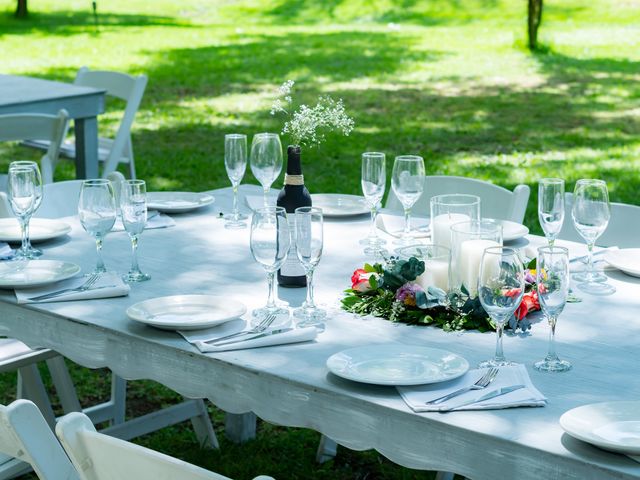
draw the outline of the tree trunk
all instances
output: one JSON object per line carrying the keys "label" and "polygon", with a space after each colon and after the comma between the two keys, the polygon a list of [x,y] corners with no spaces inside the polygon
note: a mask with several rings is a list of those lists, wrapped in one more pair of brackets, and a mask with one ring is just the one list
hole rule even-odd
{"label": "tree trunk", "polygon": [[538,30],[541,23],[543,6],[543,0],[528,0],[528,43],[529,49],[533,51],[537,49],[537,42]]}
{"label": "tree trunk", "polygon": [[27,0],[17,0],[17,7],[15,12],[15,16],[19,18],[24,18],[28,16]]}

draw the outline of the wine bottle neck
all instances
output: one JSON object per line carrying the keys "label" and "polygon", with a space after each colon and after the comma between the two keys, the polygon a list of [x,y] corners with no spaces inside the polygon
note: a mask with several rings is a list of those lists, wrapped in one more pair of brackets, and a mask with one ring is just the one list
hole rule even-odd
{"label": "wine bottle neck", "polygon": [[287,175],[292,176],[301,176],[302,172],[300,156],[300,147],[289,146],[287,150],[287,166],[286,171]]}

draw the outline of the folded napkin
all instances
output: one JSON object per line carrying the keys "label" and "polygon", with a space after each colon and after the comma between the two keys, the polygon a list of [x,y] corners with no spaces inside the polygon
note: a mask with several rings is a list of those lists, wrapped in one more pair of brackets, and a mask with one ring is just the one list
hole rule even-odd
{"label": "folded napkin", "polygon": [[461,410],[475,410],[498,409],[517,407],[537,407],[546,405],[546,397],[534,387],[523,364],[514,366],[501,367],[497,376],[489,386],[481,390],[472,390],[461,394],[437,405],[426,405],[426,402],[431,401],[467,386],[474,384],[489,369],[477,369],[471,370],[461,377],[448,382],[425,385],[405,387],[396,387],[407,404],[416,412],[459,410],[456,406],[477,398],[499,388],[522,384],[524,388],[480,402],[458,407]]}
{"label": "folded napkin", "polygon": [[6,260],[11,259],[14,255],[14,251],[8,244],[4,242],[0,242],[0,260]]}
{"label": "folded napkin", "polygon": [[[237,319],[208,329],[189,331],[178,331],[184,338],[195,346],[203,353],[210,353],[263,347],[296,343],[310,341],[316,338],[318,331],[315,327],[294,328],[288,331],[253,339],[253,335],[247,335],[247,340],[243,340],[243,337],[237,337],[238,342],[220,346],[216,346],[205,342],[214,340],[238,332],[249,329],[244,320]],[[280,330],[282,326],[267,330],[263,333]]]}
{"label": "folded napkin", "polygon": [[[376,222],[376,226],[381,230],[393,236],[398,237],[402,234],[405,224],[404,216],[380,213],[377,217]],[[411,223],[412,235],[415,237],[428,237],[430,230],[430,218],[418,217],[411,216]]]}
{"label": "folded napkin", "polygon": [[[256,209],[264,207],[264,195],[246,195],[245,200],[247,204],[251,209],[253,211],[257,210]],[[269,205],[274,206],[276,205],[277,198],[277,194],[269,193],[268,198]]]}
{"label": "folded napkin", "polygon": [[117,273],[107,272],[102,275],[90,289],[79,292],[68,292],[52,298],[39,301],[31,301],[30,298],[55,292],[65,289],[78,287],[87,281],[86,277],[77,277],[42,287],[29,289],[20,290],[16,289],[15,292],[18,304],[33,303],[41,303],[108,298],[128,295],[130,288],[121,278]]}
{"label": "folded napkin", "polygon": [[[157,212],[151,212],[150,210],[145,228],[146,230],[150,229],[165,228],[175,226],[176,222],[172,218],[165,214]],[[118,217],[112,231],[124,231],[124,226],[120,217]]]}

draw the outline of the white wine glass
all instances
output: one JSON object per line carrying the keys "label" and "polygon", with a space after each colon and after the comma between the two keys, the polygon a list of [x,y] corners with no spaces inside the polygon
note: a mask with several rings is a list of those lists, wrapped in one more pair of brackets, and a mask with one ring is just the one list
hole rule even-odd
{"label": "white wine glass", "polygon": [[401,235],[394,243],[405,245],[414,243],[411,230],[411,209],[422,194],[424,185],[425,171],[424,162],[422,157],[413,155],[404,155],[395,157],[392,178],[392,188],[395,194],[403,206],[404,210],[405,222],[404,229]]}
{"label": "white wine glass", "polygon": [[96,245],[97,259],[96,267],[93,273],[97,274],[101,274],[107,271],[102,257],[102,250],[104,238],[108,232],[112,229],[116,219],[116,208],[113,188],[111,182],[105,179],[94,179],[83,181],[81,188],[78,206],[78,210],[80,221],[85,231],[94,237]]}
{"label": "white wine glass", "polygon": [[227,134],[225,137],[225,152],[224,157],[226,170],[232,185],[233,195],[233,209],[232,213],[225,215],[225,228],[230,229],[242,229],[247,227],[246,221],[247,215],[240,213],[238,205],[238,188],[245,174],[247,161],[247,137],[243,134]]}
{"label": "white wine glass", "polygon": [[485,248],[481,262],[478,283],[478,296],[482,306],[496,326],[496,349],[494,358],[480,363],[479,368],[507,366],[514,364],[506,360],[503,351],[503,337],[504,325],[514,313],[520,304],[524,294],[525,284],[525,275],[523,262],[515,249],[508,247],[497,246]]}
{"label": "white wine glass", "polygon": [[142,272],[139,267],[137,254],[139,238],[145,228],[147,219],[146,184],[144,180],[126,180],[120,184],[120,203],[123,226],[130,238],[132,247],[132,261],[130,269],[127,273],[123,275],[123,280],[129,283],[132,283],[150,280],[150,275]]}
{"label": "white wine glass", "polygon": [[568,361],[559,359],[555,346],[555,334],[557,321],[565,306],[569,289],[569,253],[567,248],[547,246],[538,249],[536,269],[536,282],[539,302],[541,309],[549,324],[550,328],[548,352],[544,360],[534,363],[536,370],[554,372],[562,372],[570,370],[572,366]]}
{"label": "white wine glass", "polygon": [[269,206],[268,197],[269,191],[273,183],[279,176],[281,172],[283,164],[283,155],[281,142],[278,134],[274,133],[260,133],[253,136],[250,160],[250,167],[253,174],[263,187],[264,197],[264,207]]}
{"label": "white wine glass", "polygon": [[322,321],[326,316],[326,311],[317,307],[314,300],[314,291],[313,278],[314,272],[321,259],[323,248],[323,219],[322,208],[304,206],[295,209],[295,243],[297,255],[305,271],[307,282],[307,292],[306,299],[300,308],[293,311],[294,317],[299,319],[298,326],[313,326],[324,328]]}
{"label": "white wine glass", "polygon": [[572,212],[573,225],[587,244],[588,254],[586,271],[573,275],[573,279],[579,282],[579,288],[588,292],[597,293],[607,293],[602,290],[608,290],[613,287],[598,284],[606,282],[607,277],[601,273],[595,272],[593,261],[593,248],[596,241],[607,228],[610,217],[610,208],[607,185],[603,180],[589,179],[581,179],[575,184]]}
{"label": "white wine glass", "polygon": [[252,311],[253,318],[252,322],[255,326],[268,315],[279,315],[288,314],[288,310],[277,305],[275,301],[274,282],[276,272],[285,261],[291,244],[291,236],[286,211],[283,207],[270,206],[257,209],[253,212],[250,234],[250,245],[252,256],[266,271],[268,280],[268,298],[266,306]]}
{"label": "white wine glass", "polygon": [[22,161],[15,161],[11,162],[9,167],[28,167],[34,169],[35,175],[35,191],[36,195],[35,204],[32,212],[27,219],[25,227],[27,231],[26,237],[27,241],[26,249],[20,248],[19,255],[23,258],[33,259],[41,256],[43,252],[39,249],[34,248],[31,244],[29,230],[31,217],[37,211],[41,204],[43,195],[43,184],[41,174],[38,163],[33,161],[20,160]]}
{"label": "white wine glass", "polygon": [[364,254],[378,256],[386,253],[383,247],[387,242],[379,236],[377,230],[376,222],[379,206],[385,192],[386,184],[386,161],[384,153],[376,152],[366,152],[362,154],[361,183],[363,193],[366,202],[371,212],[371,227],[367,238],[364,239],[359,242],[365,246]]}
{"label": "white wine glass", "polygon": [[14,166],[9,168],[8,177],[8,197],[11,208],[19,223],[21,232],[21,247],[15,251],[14,260],[20,260],[34,258],[29,256],[28,250],[29,240],[29,220],[35,208],[37,195],[36,190],[36,175],[34,169],[29,166]]}
{"label": "white wine glass", "polygon": [[538,188],[538,216],[540,225],[547,239],[549,246],[553,246],[556,239],[563,225],[565,214],[565,203],[564,199],[565,189],[565,183],[563,179],[553,178],[544,178],[539,181]]}

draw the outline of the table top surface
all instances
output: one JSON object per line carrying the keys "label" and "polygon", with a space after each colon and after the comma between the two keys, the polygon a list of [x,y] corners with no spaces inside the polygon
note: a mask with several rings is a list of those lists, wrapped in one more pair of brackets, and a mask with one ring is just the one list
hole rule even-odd
{"label": "table top surface", "polygon": [[[132,287],[129,297],[17,307],[12,291],[0,292],[0,334],[15,336],[31,345],[56,349],[73,360],[90,367],[108,366],[126,378],[152,378],[187,396],[206,397],[225,410],[235,413],[253,411],[265,420],[287,425],[313,428],[354,449],[375,448],[394,461],[407,467],[453,471],[476,478],[556,478],[571,479],[640,478],[640,464],[622,455],[606,452],[565,435],[557,419],[570,408],[597,402],[640,399],[638,375],[640,320],[636,313],[640,307],[640,280],[616,271],[606,271],[617,291],[612,296],[596,297],[580,293],[582,303],[568,304],[558,323],[557,340],[558,354],[574,364],[572,372],[550,375],[535,371],[531,365],[546,354],[548,326],[539,320],[527,335],[510,335],[505,338],[506,357],[525,364],[535,386],[549,398],[547,407],[448,413],[412,413],[394,388],[365,385],[343,380],[327,372],[326,359],[340,350],[361,345],[393,343],[443,348],[464,356],[472,365],[493,355],[495,335],[473,331],[448,333],[431,327],[411,327],[373,318],[363,318],[338,310],[342,291],[350,286],[350,274],[367,260],[358,241],[368,234],[368,216],[325,220],[325,248],[315,279],[317,300],[329,309],[327,328],[316,341],[302,344],[203,355],[176,333],[163,331],[131,322],[124,313],[128,306],[149,298],[179,294],[217,294],[245,303],[250,311],[265,304],[267,287],[265,272],[251,259],[248,230],[226,230],[218,212],[230,210],[230,189],[214,191],[216,203],[196,212],[174,216],[176,227],[144,231],[139,244],[140,266],[153,280]],[[73,261],[89,272],[95,261],[94,243],[74,217],[67,217],[72,229],[69,237],[44,244],[45,258]],[[108,234],[103,250],[108,269],[126,272],[130,260],[128,236],[122,232]],[[278,289],[279,298],[295,307],[303,302],[305,289]],[[573,255],[584,253],[584,246],[569,243]],[[242,186],[240,195],[259,192],[258,187]],[[543,242],[539,237],[529,237],[520,244]]]}
{"label": "table top surface", "polygon": [[0,74],[0,108],[22,104],[34,103],[59,99],[65,99],[88,96],[101,96],[105,94],[106,90],[96,88],[76,85],[68,83],[23,76]]}

